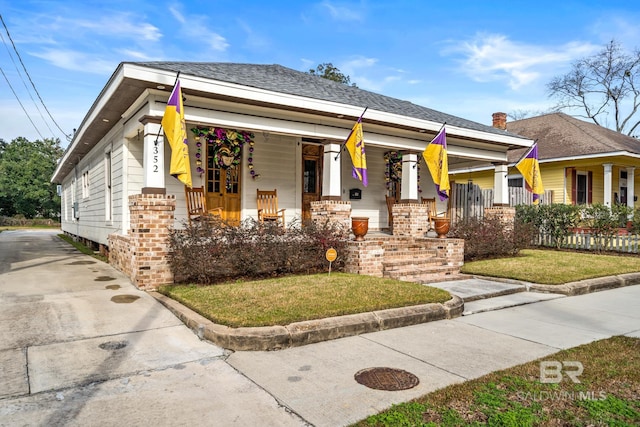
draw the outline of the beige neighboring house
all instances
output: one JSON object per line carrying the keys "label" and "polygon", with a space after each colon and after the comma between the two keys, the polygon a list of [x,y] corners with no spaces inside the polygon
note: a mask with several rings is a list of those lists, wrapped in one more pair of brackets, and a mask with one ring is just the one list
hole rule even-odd
{"label": "beige neighboring house", "polygon": [[[552,113],[507,123],[505,113],[494,113],[493,118],[493,126],[524,137],[537,142],[541,176],[545,190],[552,192],[552,203],[559,203],[585,205],[600,203],[609,206],[619,202],[635,208],[637,201],[636,191],[638,180],[634,170],[640,165],[640,140],[573,117],[563,113]],[[493,188],[494,180],[494,166],[487,165],[483,167],[464,169],[450,169],[450,179],[457,182],[472,182],[484,189]],[[526,152],[526,147],[508,150],[508,172],[506,177],[509,187],[523,187],[524,183],[521,175],[514,166]]]}

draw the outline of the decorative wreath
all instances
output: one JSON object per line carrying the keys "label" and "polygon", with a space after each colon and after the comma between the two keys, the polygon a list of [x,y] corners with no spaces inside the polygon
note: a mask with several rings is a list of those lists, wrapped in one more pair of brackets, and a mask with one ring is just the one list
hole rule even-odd
{"label": "decorative wreath", "polygon": [[[250,132],[219,128],[207,128],[197,127],[190,130],[194,133],[198,150],[196,154],[196,162],[201,164],[200,158],[201,156],[201,145],[200,138],[204,139],[209,146],[214,145],[213,149],[214,160],[217,166],[224,169],[235,168],[240,164],[241,160],[242,148],[245,144],[249,145],[247,160],[248,165],[252,178],[256,175],[253,164],[254,140],[254,135]],[[204,173],[204,170],[198,165],[198,173]]]}

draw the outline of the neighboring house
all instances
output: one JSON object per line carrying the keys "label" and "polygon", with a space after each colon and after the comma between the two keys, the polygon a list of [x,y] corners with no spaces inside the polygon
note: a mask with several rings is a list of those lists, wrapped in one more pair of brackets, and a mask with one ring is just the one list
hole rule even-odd
{"label": "neighboring house", "polygon": [[[418,168],[404,166],[411,177],[397,183],[387,175],[399,152],[407,165],[413,165],[445,121],[446,125],[450,169],[459,166],[471,167],[484,162],[506,162],[507,149],[529,146],[531,141],[504,131],[413,104],[276,65],[174,62],[138,62],[120,64],[86,115],[51,179],[62,186],[62,231],[86,240],[107,246],[109,234],[126,234],[130,227],[129,197],[138,194],[164,194],[176,196],[175,226],[180,227],[186,218],[184,185],[169,174],[170,149],[161,132],[160,123],[178,72],[182,88],[194,187],[204,187],[209,206],[222,206],[225,220],[236,221],[257,217],[256,189],[277,189],[280,208],[286,209],[287,224],[296,218],[308,218],[310,200],[351,200],[352,215],[370,217],[369,230],[384,229],[388,223],[385,196],[390,193],[400,200],[418,202],[421,197],[435,197],[434,185],[424,163]],[[219,154],[201,138],[201,146],[197,147],[191,128],[220,129],[252,133],[252,145],[245,144],[236,159],[238,164],[233,168],[220,167]],[[346,150],[338,157],[339,147],[366,106],[367,111],[362,120],[370,185],[366,188],[351,176],[351,160]],[[441,210],[446,209],[446,202],[441,202]]]}
{"label": "neighboring house", "polygon": [[[537,142],[541,176],[545,190],[552,190],[552,203],[579,204],[577,205],[597,203],[609,205],[620,203],[635,207],[637,200],[635,191],[637,183],[635,172],[636,167],[640,167],[640,140],[575,118],[563,113],[553,113],[506,123],[505,113],[494,113],[493,118],[493,126],[530,139]],[[484,189],[493,188],[494,166],[486,165],[482,167],[463,169],[450,168],[450,180],[465,183],[470,181]],[[527,148],[510,149],[508,154],[509,166],[507,177],[509,187],[524,187],[523,178],[514,166],[526,152]]]}

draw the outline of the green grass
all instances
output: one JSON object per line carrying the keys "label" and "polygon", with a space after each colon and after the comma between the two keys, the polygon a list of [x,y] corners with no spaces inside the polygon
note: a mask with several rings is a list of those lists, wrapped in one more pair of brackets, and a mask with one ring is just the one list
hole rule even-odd
{"label": "green grass", "polygon": [[[640,420],[640,338],[614,337],[560,352],[529,363],[493,373],[477,379],[453,385],[431,393],[409,402],[395,405],[388,410],[372,416],[356,424],[361,427],[424,426],[478,426],[482,425],[509,426],[559,426],[563,425],[580,426],[598,425],[619,426],[636,426]],[[585,369],[579,377],[580,383],[574,383],[565,377],[559,384],[540,383],[540,360],[551,361],[580,361]]]}
{"label": "green grass", "polygon": [[108,260],[105,256],[95,253],[95,251],[79,242],[74,241],[71,237],[64,234],[58,234],[58,237],[73,246],[82,253],[93,257],[104,262],[108,262]]}
{"label": "green grass", "polygon": [[341,273],[324,274],[282,277],[273,279],[204,286],[190,285],[169,285],[161,287],[159,291],[217,323],[235,327],[278,325],[285,325],[293,322],[429,303],[443,303],[451,298],[449,293],[443,290],[413,283],[367,276]]}
{"label": "green grass", "polygon": [[592,254],[581,252],[530,249],[521,251],[520,255],[515,257],[476,261],[465,263],[461,270],[462,273],[507,278],[542,284],[561,284],[586,279],[640,271],[640,257],[611,255]]}

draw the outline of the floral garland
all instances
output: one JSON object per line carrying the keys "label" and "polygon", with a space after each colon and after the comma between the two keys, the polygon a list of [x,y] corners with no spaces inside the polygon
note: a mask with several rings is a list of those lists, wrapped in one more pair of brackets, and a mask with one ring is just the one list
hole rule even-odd
{"label": "floral garland", "polygon": [[393,183],[401,180],[402,172],[402,153],[394,151],[389,151],[384,154],[385,166],[385,176],[386,186],[387,190],[391,190]]}
{"label": "floral garland", "polygon": [[[384,154],[385,166],[385,178],[386,186],[387,190],[391,190],[393,183],[401,181],[402,173],[402,153],[395,151],[389,151]],[[420,186],[420,166],[418,163],[417,168],[418,192],[421,194],[422,190]]]}
{"label": "floral garland", "polygon": [[[191,129],[195,136],[197,150],[196,155],[196,161],[197,171],[200,175],[204,173],[202,166],[201,137],[205,140],[208,145],[214,146],[214,161],[217,166],[224,169],[232,169],[238,166],[241,161],[242,148],[245,144],[249,145],[247,158],[248,168],[253,179],[257,176],[253,165],[254,143],[254,134],[250,132],[219,128],[207,128],[197,127]],[[227,188],[231,186],[230,179],[230,174],[227,174]]]}

